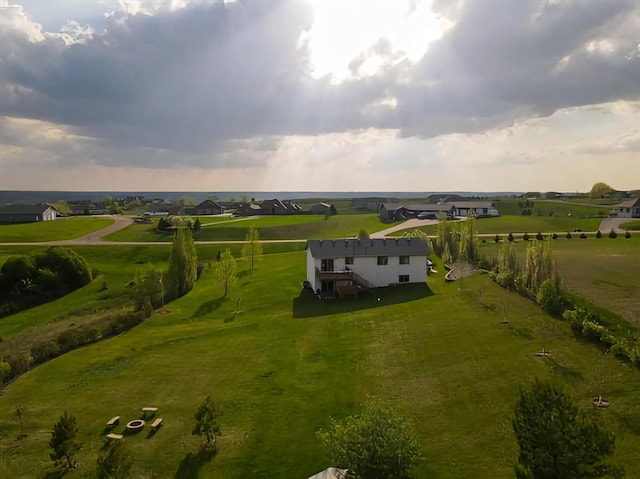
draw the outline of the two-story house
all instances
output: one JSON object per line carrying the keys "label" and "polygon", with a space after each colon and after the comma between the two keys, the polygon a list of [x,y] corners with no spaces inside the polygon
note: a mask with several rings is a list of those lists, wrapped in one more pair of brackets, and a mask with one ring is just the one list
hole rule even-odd
{"label": "two-story house", "polygon": [[414,283],[425,283],[427,275],[426,257],[431,252],[425,241],[420,238],[388,238],[384,239],[362,239],[308,240],[307,245],[307,279],[314,291],[325,293],[338,292],[341,286],[382,287],[395,284]]}

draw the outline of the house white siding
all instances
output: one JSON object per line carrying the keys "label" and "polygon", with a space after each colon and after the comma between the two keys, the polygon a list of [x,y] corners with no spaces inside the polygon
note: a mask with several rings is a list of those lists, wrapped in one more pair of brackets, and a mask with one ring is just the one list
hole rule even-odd
{"label": "house white siding", "polygon": [[375,287],[381,287],[398,284],[400,275],[409,275],[409,283],[425,283],[427,274],[426,265],[426,260],[424,256],[409,256],[409,264],[400,264],[400,256],[387,256],[387,265],[378,265],[378,257],[358,257],[354,258],[354,264],[349,268],[364,278]]}
{"label": "house white siding", "polygon": [[[353,257],[353,264],[346,265],[344,257],[333,258],[333,272],[343,272],[349,270],[354,272],[363,278],[373,287],[383,287],[400,283],[400,276],[408,276],[408,283],[425,283],[427,274],[426,260],[424,256],[408,256],[409,264],[400,264],[400,256],[387,256],[387,265],[379,265],[377,256],[369,257]],[[314,291],[321,289],[321,283],[316,272],[322,270],[322,259],[313,258],[311,251],[307,249],[307,278]]]}
{"label": "house white siding", "polygon": [[48,221],[55,220],[56,218],[56,210],[52,209],[53,208],[48,208],[43,212],[42,217],[42,221]]}
{"label": "house white siding", "polygon": [[[307,275],[307,280],[311,285],[314,292],[319,288],[319,281],[317,280],[316,269],[316,261],[313,257],[310,249],[307,249],[307,269],[306,267]],[[318,268],[320,267],[318,263]]]}

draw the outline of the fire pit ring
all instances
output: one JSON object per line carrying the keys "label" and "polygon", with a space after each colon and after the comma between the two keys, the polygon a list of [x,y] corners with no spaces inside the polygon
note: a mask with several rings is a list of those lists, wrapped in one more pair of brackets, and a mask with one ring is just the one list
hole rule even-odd
{"label": "fire pit ring", "polygon": [[145,421],[140,419],[136,419],[129,422],[126,426],[127,430],[134,432],[137,432],[143,429],[145,425]]}

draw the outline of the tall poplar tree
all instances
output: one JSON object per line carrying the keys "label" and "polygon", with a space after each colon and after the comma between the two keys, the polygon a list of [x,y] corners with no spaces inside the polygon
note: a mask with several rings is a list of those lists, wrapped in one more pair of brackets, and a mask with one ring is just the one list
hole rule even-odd
{"label": "tall poplar tree", "polygon": [[197,279],[197,257],[191,231],[189,228],[179,228],[175,231],[169,264],[168,281],[170,285],[169,295],[174,298],[181,297],[190,291],[193,287]]}

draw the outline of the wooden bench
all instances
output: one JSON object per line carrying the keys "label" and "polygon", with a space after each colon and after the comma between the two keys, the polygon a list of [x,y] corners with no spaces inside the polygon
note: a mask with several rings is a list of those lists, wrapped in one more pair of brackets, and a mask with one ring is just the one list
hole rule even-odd
{"label": "wooden bench", "polygon": [[108,427],[113,427],[119,423],[120,417],[121,416],[116,416],[112,418],[106,423],[107,428]]}
{"label": "wooden bench", "polygon": [[143,407],[142,409],[143,415],[151,414],[152,415],[156,413],[158,409],[157,407]]}
{"label": "wooden bench", "polygon": [[121,440],[123,439],[123,435],[112,433],[110,433],[106,435],[107,438],[115,440]]}
{"label": "wooden bench", "polygon": [[164,418],[158,418],[154,420],[150,427],[155,431],[156,430],[162,425],[163,419]]}

